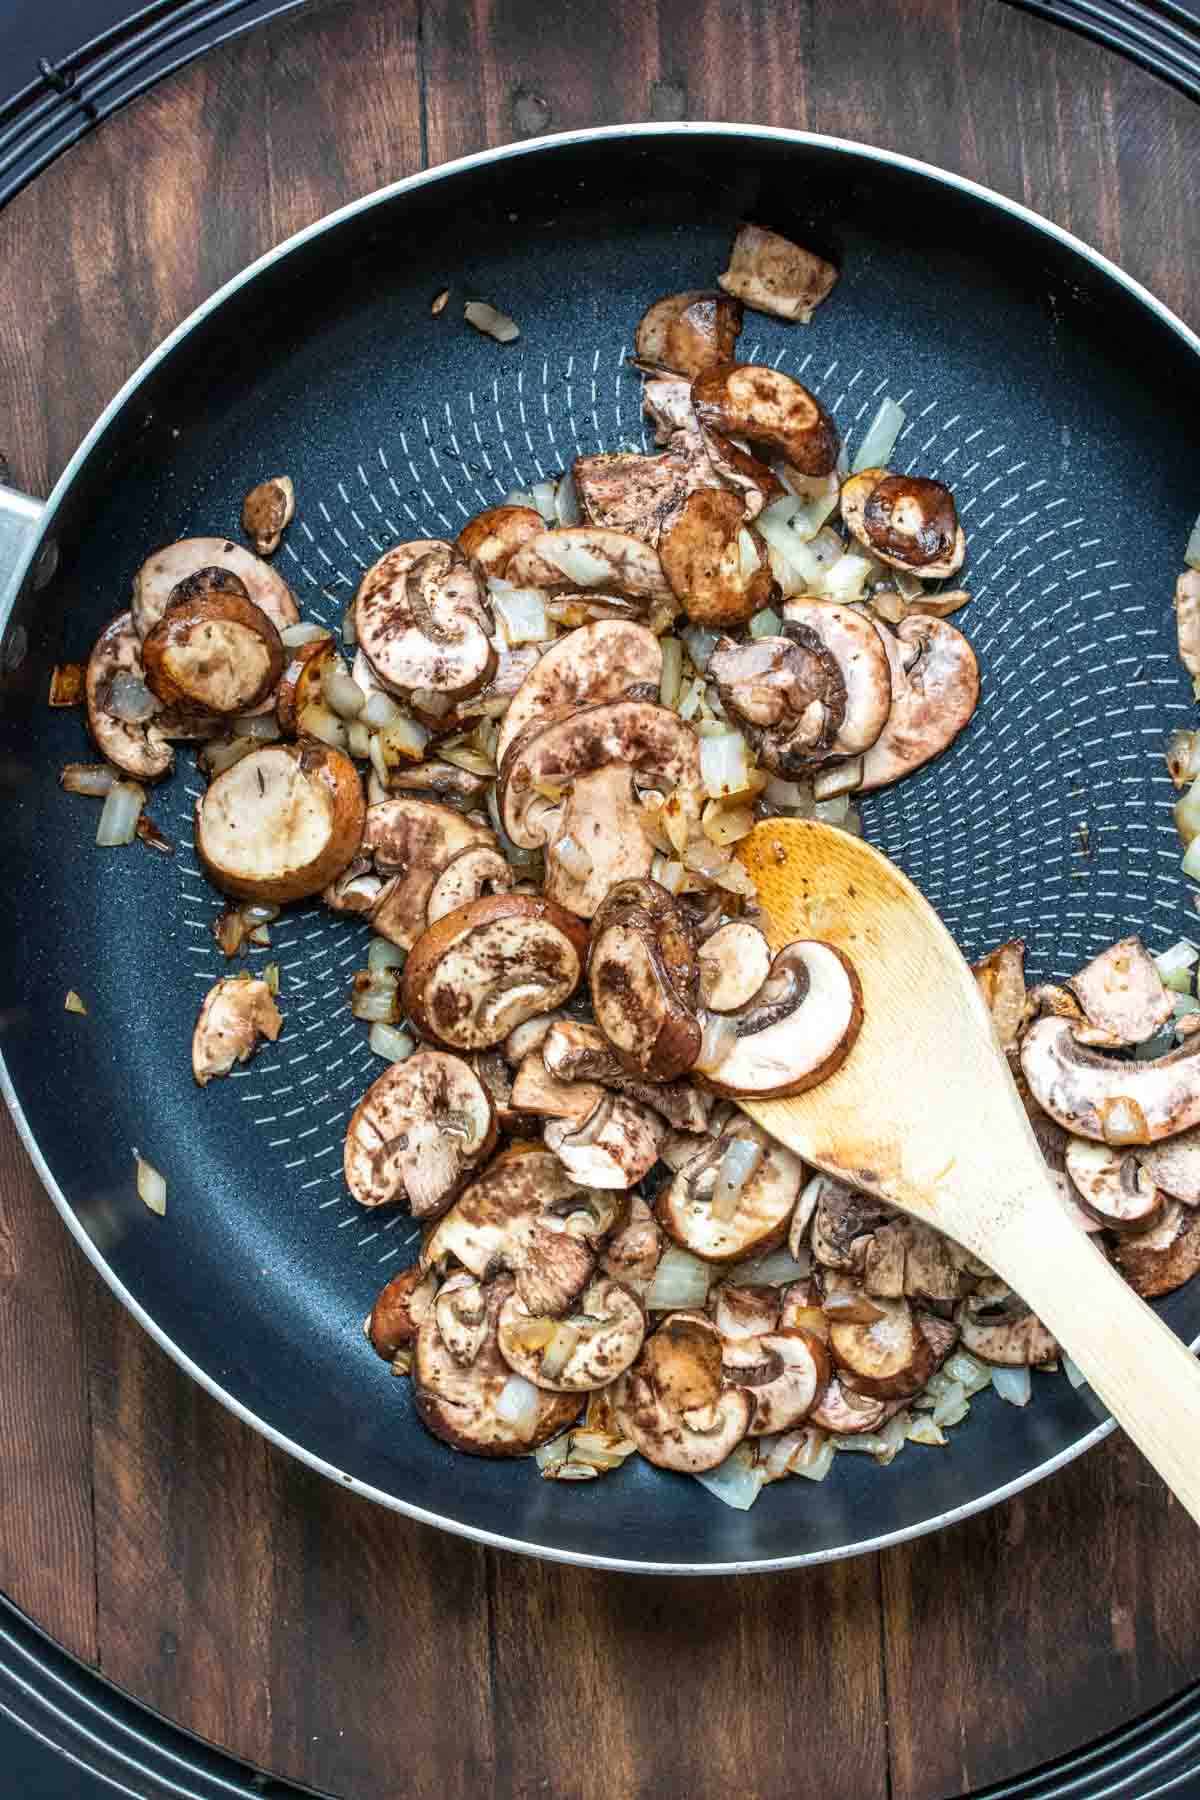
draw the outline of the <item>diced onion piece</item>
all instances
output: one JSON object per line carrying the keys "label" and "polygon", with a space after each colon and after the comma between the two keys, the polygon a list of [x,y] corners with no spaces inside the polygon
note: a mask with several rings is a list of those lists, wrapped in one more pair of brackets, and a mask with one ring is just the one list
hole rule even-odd
{"label": "diced onion piece", "polygon": [[680,717],[686,722],[691,722],[700,710],[705,698],[705,683],[702,676],[697,676],[689,684],[679,701],[677,709]]}
{"label": "diced onion piece", "polygon": [[553,636],[553,629],[545,613],[544,595],[537,588],[524,588],[493,595],[493,611],[510,648],[529,643],[540,643]]}
{"label": "diced onion piece", "polygon": [[136,1182],[138,1195],[149,1210],[160,1217],[166,1215],[167,1183],[161,1173],[136,1152]]}
{"label": "diced onion piece", "polygon": [[813,815],[814,801],[813,786],[811,782],[797,783],[772,775],[767,782],[763,795],[769,805],[795,811],[799,816],[808,817]]}
{"label": "diced onion piece", "polygon": [[593,859],[584,847],[569,833],[555,840],[550,852],[572,880],[582,882],[586,880],[593,870]]}
{"label": "diced onion piece", "polygon": [[779,1287],[809,1278],[812,1268],[812,1261],[807,1249],[799,1259],[793,1258],[785,1247],[760,1257],[746,1260],[723,1272],[724,1279],[731,1284]]}
{"label": "diced onion piece", "polygon": [[718,1168],[711,1204],[713,1216],[727,1224],[736,1214],[741,1191],[762,1163],[764,1152],[762,1145],[751,1138],[735,1137],[730,1140]]}
{"label": "diced onion piece", "polygon": [[347,733],[349,753],[353,757],[360,760],[368,759],[370,755],[371,735],[369,728],[360,719],[356,719],[349,724]]}
{"label": "diced onion piece", "polygon": [[738,533],[739,562],[741,577],[748,581],[760,568],[760,552],[753,536],[748,529],[742,528]]}
{"label": "diced onion piece", "polygon": [[147,723],[159,709],[159,703],[141,678],[125,670],[120,670],[114,676],[111,683],[107,709],[118,719],[127,723]]}
{"label": "diced onion piece", "polygon": [[567,1460],[570,1444],[570,1434],[566,1433],[537,1448],[534,1452],[534,1459],[539,1469],[544,1475]]}
{"label": "diced onion piece", "polygon": [[301,732],[314,737],[331,747],[343,751],[348,750],[348,734],[345,721],[323,703],[314,701],[306,705],[299,714],[298,723]]}
{"label": "diced onion piece", "polygon": [[536,510],[534,498],[532,493],[529,489],[515,488],[506,493],[502,504],[507,507],[520,507]]}
{"label": "diced onion piece", "polygon": [[647,1310],[664,1311],[700,1307],[705,1304],[712,1275],[711,1267],[699,1258],[674,1245],[668,1245],[660,1259],[645,1298]]}
{"label": "diced onion piece", "polygon": [[870,598],[870,604],[874,612],[890,624],[897,625],[908,616],[908,605],[904,598],[892,588],[883,588],[874,590]]}
{"label": "diced onion piece", "polygon": [[931,1417],[925,1416],[910,1422],[907,1433],[907,1441],[929,1446],[945,1447],[949,1440]]}
{"label": "diced onion piece", "polygon": [[330,628],[312,621],[299,621],[284,628],[279,634],[282,645],[286,648],[294,648],[333,636]]}
{"label": "diced onion piece", "polygon": [[782,624],[781,616],[769,607],[752,616],[749,622],[748,629],[750,637],[755,639],[779,634]]}
{"label": "diced onion piece", "polygon": [[1174,820],[1181,839],[1187,847],[1191,845],[1200,833],[1200,779],[1196,779],[1174,808]]}
{"label": "diced onion piece", "polygon": [[610,563],[576,542],[572,541],[559,545],[551,537],[538,540],[540,553],[569,580],[584,589],[600,587],[612,578]]}
{"label": "diced onion piece", "polygon": [[832,1466],[837,1446],[833,1437],[813,1430],[809,1434],[809,1442],[805,1450],[789,1459],[790,1473],[818,1482],[826,1478]]}
{"label": "diced onion piece", "polygon": [[107,795],[116,779],[114,772],[108,764],[67,764],[60,773],[60,783],[64,790],[70,793],[101,798]]}
{"label": "diced onion piece", "polygon": [[340,662],[332,659],[324,672],[322,680],[323,695],[328,707],[342,720],[355,720],[362,714],[367,698],[363,691]]}
{"label": "diced onion piece", "polygon": [[706,793],[713,798],[742,792],[747,787],[752,771],[749,749],[740,732],[724,730],[718,735],[702,737],[700,744],[701,780]]}
{"label": "diced onion piece", "polygon": [[717,801],[710,801],[706,804],[702,818],[702,829],[711,843],[720,847],[729,846],[747,836],[753,828],[755,822],[753,811],[748,807],[730,807]]}
{"label": "diced onion piece", "polygon": [[856,757],[839,764],[824,767],[818,770],[813,780],[813,793],[815,801],[819,803],[854,790],[861,782],[863,770],[863,757]]}
{"label": "diced onion piece", "polygon": [[375,690],[367,696],[365,705],[361,716],[368,726],[375,729],[388,728],[398,725],[405,721],[406,716],[401,708],[393,698],[381,690]]}
{"label": "diced onion piece", "polygon": [[450,696],[435,690],[413,689],[411,699],[414,708],[429,715],[438,720],[446,718],[454,709],[454,701]]}
{"label": "diced onion piece", "polygon": [[245,756],[253,752],[256,743],[249,737],[235,737],[228,739],[215,739],[205,744],[199,755],[199,765],[210,780],[233,766]]}
{"label": "diced onion piece", "polygon": [[560,479],[554,488],[554,518],[551,522],[566,528],[578,527],[583,521],[583,514],[572,471],[567,471]]}
{"label": "diced onion piece", "polygon": [[555,1328],[543,1356],[540,1372],[549,1381],[557,1380],[561,1375],[571,1354],[578,1344],[581,1334],[577,1327],[564,1320]]}
{"label": "diced onion piece", "polygon": [[269,932],[266,926],[260,926],[251,930],[248,935],[248,942],[260,947],[269,947],[270,942]]}
{"label": "diced onion piece", "polygon": [[372,1024],[368,1039],[369,1047],[372,1053],[391,1063],[402,1062],[412,1055],[415,1048],[415,1042],[408,1032],[396,1028],[388,1023],[378,1021]]}
{"label": "diced onion piece", "polygon": [[348,646],[352,647],[357,645],[357,631],[354,605],[352,604],[344,615],[341,628],[341,632],[344,643]]}
{"label": "diced onion piece", "polygon": [[673,636],[666,636],[659,641],[662,654],[662,672],[660,682],[660,704],[673,710],[681,694],[683,647],[681,641]]}
{"label": "diced onion piece", "polygon": [[511,1329],[511,1338],[522,1348],[532,1351],[544,1349],[551,1343],[557,1329],[557,1321],[549,1317],[537,1317],[515,1323]]}
{"label": "diced onion piece", "polygon": [[544,479],[534,484],[531,490],[531,500],[533,508],[539,512],[546,524],[552,527],[558,523],[555,507],[555,496],[556,482]]}
{"label": "diced onion piece", "polygon": [[813,815],[817,820],[834,825],[842,825],[847,817],[849,806],[848,794],[840,793],[828,799],[815,801]]}
{"label": "diced onion piece", "polygon": [[1200,516],[1198,516],[1190,533],[1185,551],[1185,562],[1189,568],[1200,570]]}
{"label": "diced onion piece", "polygon": [[688,625],[680,634],[694,668],[702,673],[706,671],[720,634],[710,631],[698,626]]}
{"label": "diced onion piece", "polygon": [[757,1499],[765,1480],[765,1470],[759,1467],[754,1449],[747,1444],[739,1444],[725,1461],[712,1470],[695,1475],[694,1479],[709,1492],[725,1504],[737,1510],[748,1510]]}
{"label": "diced onion piece", "polygon": [[261,743],[277,741],[281,735],[281,730],[275,717],[270,713],[234,718],[232,725],[232,733],[235,737],[244,738]]}
{"label": "diced onion piece", "polygon": [[513,320],[486,302],[470,301],[464,307],[464,319],[481,332],[494,338],[499,342],[506,343],[516,340],[520,334],[519,328]]}
{"label": "diced onion piece", "polygon": [[727,1016],[716,1013],[705,1013],[701,1045],[694,1067],[701,1073],[712,1073],[731,1053],[737,1041],[737,1028],[733,1020]]}
{"label": "diced onion piece", "polygon": [[1026,1367],[1009,1367],[997,1366],[992,1373],[992,1385],[1002,1400],[1017,1406],[1026,1406],[1031,1399],[1032,1389],[1030,1370]]}
{"label": "diced onion piece", "polygon": [[845,603],[861,599],[873,567],[871,560],[863,556],[852,553],[844,553],[825,571],[821,586],[823,594],[832,599]]}
{"label": "diced onion piece", "polygon": [[851,473],[857,473],[865,469],[886,467],[905,422],[906,416],[904,409],[888,395],[881,402],[851,463]]}
{"label": "diced onion piece", "polygon": [[133,842],[136,835],[138,818],[146,800],[145,790],[137,783],[117,781],[110,787],[101,810],[95,841],[99,847],[122,846]]}
{"label": "diced onion piece", "polygon": [[74,989],[67,991],[63,1008],[68,1012],[82,1016],[87,1016],[87,1008],[80,996]]}
{"label": "diced onion piece", "polygon": [[841,823],[841,829],[852,835],[863,836],[863,821],[860,813],[854,806],[850,804]]}
{"label": "diced onion piece", "polygon": [[949,1382],[957,1382],[969,1397],[989,1386],[993,1378],[993,1367],[964,1350],[958,1349],[948,1358],[939,1374]]}
{"label": "diced onion piece", "polygon": [[395,971],[382,971],[360,985],[356,982],[351,995],[351,1010],[354,1017],[364,1022],[393,1024],[398,1022],[400,1009]]}
{"label": "diced onion piece", "polygon": [[440,753],[442,760],[478,776],[490,778],[496,775],[495,765],[490,759],[465,745],[460,745],[447,748],[443,748]]}
{"label": "diced onion piece", "polygon": [[537,1388],[522,1376],[512,1372],[506,1381],[496,1401],[496,1416],[523,1435],[532,1433],[536,1425],[539,1405],[539,1393]]}
{"label": "diced onion piece", "polygon": [[1188,940],[1180,940],[1175,944],[1154,958],[1155,965],[1165,986],[1179,993],[1190,993],[1192,984],[1191,970],[1200,958],[1200,950]]}
{"label": "diced onion piece", "polygon": [[263,979],[272,995],[278,994],[280,986],[280,972],[279,965],[275,963],[270,963],[263,968]]}
{"label": "diced onion piece", "polygon": [[[430,733],[416,720],[406,717],[402,717],[394,723],[382,727],[376,736],[385,765],[392,766],[422,761]],[[372,761],[376,761],[373,752]]]}
{"label": "diced onion piece", "polygon": [[678,860],[658,858],[661,865],[654,879],[670,893],[676,895],[682,892],[686,884],[687,872]]}
{"label": "diced onion piece", "polygon": [[1062,1368],[1070,1384],[1075,1390],[1087,1385],[1087,1378],[1079,1367],[1065,1352],[1061,1357]]}
{"label": "diced onion piece", "polygon": [[969,1408],[967,1395],[961,1383],[951,1380],[936,1404],[932,1414],[934,1422],[940,1426],[950,1426],[960,1422],[967,1414]]}
{"label": "diced onion piece", "polygon": [[377,974],[387,970],[398,970],[403,968],[406,960],[406,951],[381,936],[373,936],[368,951],[367,965],[372,974]]}

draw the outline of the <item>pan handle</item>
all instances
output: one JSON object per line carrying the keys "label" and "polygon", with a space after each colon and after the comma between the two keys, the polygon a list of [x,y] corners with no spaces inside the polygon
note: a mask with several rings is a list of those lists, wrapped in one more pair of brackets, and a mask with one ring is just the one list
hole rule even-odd
{"label": "pan handle", "polygon": [[17,591],[30,547],[38,535],[45,506],[43,502],[0,483],[0,621],[5,617]]}

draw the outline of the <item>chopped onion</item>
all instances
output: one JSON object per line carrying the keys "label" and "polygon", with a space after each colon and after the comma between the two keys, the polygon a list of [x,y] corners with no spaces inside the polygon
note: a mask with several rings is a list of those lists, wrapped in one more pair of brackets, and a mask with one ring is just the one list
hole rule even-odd
{"label": "chopped onion", "polygon": [[332,657],[323,672],[322,687],[324,698],[329,708],[342,720],[355,720],[362,714],[366,701],[366,695],[340,662]]}
{"label": "chopped onion", "polygon": [[330,628],[311,621],[299,621],[284,628],[279,634],[282,645],[286,648],[294,648],[333,636]]}
{"label": "chopped onion", "polygon": [[593,859],[583,846],[569,833],[555,840],[550,852],[572,880],[581,882],[586,880],[593,870]]}
{"label": "chopped onion", "polygon": [[612,566],[608,559],[600,557],[578,543],[556,544],[552,537],[538,540],[540,553],[569,580],[582,589],[601,587],[612,579]]}
{"label": "chopped onion", "polygon": [[737,1029],[733,1020],[727,1016],[711,1012],[705,1014],[701,1046],[694,1066],[699,1073],[712,1073],[731,1053],[737,1041]]}
{"label": "chopped onion", "polygon": [[844,553],[825,572],[821,586],[823,594],[829,598],[845,603],[861,599],[873,565],[868,558],[852,553]]}
{"label": "chopped onion", "polygon": [[851,804],[847,809],[840,828],[851,835],[863,836],[863,822],[860,812]]}
{"label": "chopped onion", "polygon": [[1200,778],[1193,782],[1174,809],[1174,820],[1181,839],[1189,847],[1200,833]]}
{"label": "chopped onion", "polygon": [[726,1505],[738,1510],[749,1510],[758,1497],[766,1478],[765,1470],[759,1467],[754,1449],[746,1444],[739,1444],[725,1461],[710,1471],[695,1475],[694,1480]]}
{"label": "chopped onion", "polygon": [[406,721],[406,716],[401,708],[393,698],[381,690],[376,690],[367,695],[362,717],[368,726],[377,729],[396,727]]}
{"label": "chopped onion", "polygon": [[871,609],[888,623],[894,625],[903,621],[908,615],[908,605],[902,596],[892,588],[875,589],[870,598]]}
{"label": "chopped onion", "polygon": [[1200,776],[1200,732],[1193,730],[1176,730],[1169,738],[1165,755],[1167,769],[1175,786],[1181,788],[1186,786]]}
{"label": "chopped onion", "polygon": [[502,344],[516,340],[520,334],[519,328],[512,319],[487,303],[479,301],[470,301],[464,307],[464,319],[481,332],[492,337]]}
{"label": "chopped onion", "polygon": [[993,1367],[960,1348],[949,1357],[939,1373],[949,1382],[957,1382],[969,1397],[990,1385],[993,1378]]}
{"label": "chopped onion", "polygon": [[138,819],[146,798],[145,790],[134,782],[114,781],[107,794],[100,815],[95,841],[99,847],[122,846],[133,842],[136,836]]}
{"label": "chopped onion", "polygon": [[572,1353],[579,1343],[581,1334],[578,1328],[564,1320],[554,1330],[550,1340],[545,1349],[540,1372],[548,1382],[559,1379]]}
{"label": "chopped onion", "polygon": [[475,775],[490,778],[495,776],[497,772],[494,763],[487,757],[465,745],[443,747],[440,753],[442,760]]}
{"label": "chopped onion", "polygon": [[1187,542],[1184,559],[1186,564],[1193,569],[1200,569],[1200,517],[1198,517],[1193,526]]}
{"label": "chopped onion", "polygon": [[251,737],[234,737],[226,739],[215,739],[205,744],[199,753],[198,762],[204,773],[211,779],[224,772],[254,750],[255,742]]}
{"label": "chopped onion", "polygon": [[1070,1384],[1075,1390],[1087,1385],[1087,1378],[1075,1362],[1067,1355],[1063,1353],[1061,1358],[1062,1368]]}
{"label": "chopped onion", "polygon": [[[402,717],[397,721],[381,728],[374,741],[378,745],[385,767],[400,764],[408,764],[422,761],[431,734],[417,721],[407,717]],[[372,752],[372,762],[375,762],[374,746]],[[386,782],[386,772],[380,776]]]}
{"label": "chopped onion", "polygon": [[493,596],[493,611],[510,648],[529,643],[540,643],[553,636],[553,628],[545,615],[545,596],[536,588],[512,589],[506,594]]}
{"label": "chopped onion", "polygon": [[705,698],[705,684],[703,676],[696,676],[689,684],[678,703],[677,710],[681,718],[686,722],[691,722],[700,710]]}
{"label": "chopped onion", "polygon": [[753,616],[749,622],[748,631],[751,638],[755,639],[779,634],[782,624],[781,616],[770,608],[766,608]]}
{"label": "chopped onion", "polygon": [[270,943],[269,931],[265,925],[252,929],[248,935],[248,941],[259,947],[269,947]]}
{"label": "chopped onion", "polygon": [[705,1304],[713,1272],[710,1266],[699,1258],[674,1245],[668,1245],[661,1257],[644,1300],[647,1310],[664,1311],[701,1307]]}
{"label": "chopped onion", "polygon": [[280,987],[280,973],[279,964],[271,963],[264,967],[262,977],[272,995],[278,994]]}
{"label": "chopped onion", "polygon": [[738,533],[739,565],[741,577],[748,581],[760,568],[760,550],[752,534],[747,528],[741,528]]}
{"label": "chopped onion", "polygon": [[1026,1367],[1005,1367],[998,1366],[992,1370],[992,1385],[1002,1400],[1017,1406],[1025,1406],[1030,1402],[1032,1392],[1030,1370]]}
{"label": "chopped onion", "polygon": [[547,525],[553,527],[558,523],[555,507],[555,496],[556,482],[545,479],[535,484],[531,490],[531,498],[534,509],[538,511]]}
{"label": "chopped onion", "polygon": [[765,508],[755,521],[757,528],[770,547],[805,575],[809,568],[807,547],[837,505],[838,485],[834,481],[812,500],[806,501],[789,493]]}
{"label": "chopped onion", "polygon": [[1186,994],[1191,992],[1192,981],[1191,970],[1200,958],[1200,950],[1188,940],[1182,939],[1167,950],[1154,957],[1155,965],[1165,986],[1177,992]]}
{"label": "chopped onion", "polygon": [[799,1455],[793,1455],[789,1460],[790,1473],[818,1482],[826,1478],[832,1466],[837,1446],[833,1438],[810,1427],[807,1434],[809,1442]]}
{"label": "chopped onion", "polygon": [[345,613],[342,621],[341,632],[344,643],[348,646],[352,647],[357,645],[357,633],[354,603],[352,603]]}
{"label": "chopped onion", "polygon": [[514,488],[505,495],[502,505],[509,507],[518,507],[536,510],[533,494],[528,489]]}
{"label": "chopped onion", "polygon": [[540,1446],[534,1452],[534,1460],[543,1476],[567,1460],[570,1444],[570,1433],[565,1434]]}
{"label": "chopped onion", "polygon": [[737,1211],[741,1191],[761,1165],[765,1154],[763,1146],[752,1138],[734,1137],[728,1143],[718,1169],[711,1204],[712,1215],[726,1224],[733,1219]]}
{"label": "chopped onion", "polygon": [[107,795],[116,779],[114,772],[107,764],[67,764],[60,773],[60,784],[66,792],[92,797],[103,797]]}
{"label": "chopped onion", "polygon": [[347,733],[349,753],[353,757],[360,760],[368,759],[370,755],[371,733],[361,719],[356,719],[349,724]]}
{"label": "chopped onion", "polygon": [[683,648],[681,640],[667,635],[659,641],[662,654],[662,668],[659,699],[662,706],[674,709],[679,699],[682,685],[682,666]]}
{"label": "chopped onion", "polygon": [[369,975],[364,982],[361,975],[355,977],[351,993],[351,1010],[354,1017],[364,1022],[394,1024],[398,1022],[400,1015],[400,1002],[395,971],[387,970]]}
{"label": "chopped onion", "polygon": [[929,1446],[945,1447],[948,1443],[948,1439],[931,1417],[922,1417],[910,1422],[907,1434],[907,1441]]}
{"label": "chopped onion", "polygon": [[583,522],[583,514],[572,471],[567,471],[559,480],[554,491],[554,518],[551,522],[566,528],[576,527]]}
{"label": "chopped onion", "polygon": [[276,742],[282,735],[278,722],[271,713],[234,718],[232,725],[233,736],[260,742]]}
{"label": "chopped onion", "polygon": [[304,707],[299,714],[298,723],[301,732],[316,738],[334,749],[346,751],[349,743],[347,727],[343,719],[321,702],[313,701]]}
{"label": "chopped onion", "polygon": [[714,872],[711,878],[715,885],[726,891],[751,900],[757,900],[757,891],[753,879],[737,860],[731,860],[724,869]]}
{"label": "chopped onion", "polygon": [[64,1008],[68,1012],[82,1016],[87,1016],[87,1008],[80,996],[75,990],[69,989],[65,997]]}
{"label": "chopped onion", "polygon": [[125,670],[120,670],[114,676],[111,683],[108,705],[108,709],[117,719],[127,723],[139,724],[146,723],[159,711],[159,703],[141,678]]}
{"label": "chopped onion", "polygon": [[863,768],[863,757],[855,757],[841,763],[822,768],[816,773],[813,784],[814,801],[820,803],[856,789],[862,780]]}
{"label": "chopped onion", "polygon": [[136,1182],[138,1195],[149,1210],[160,1217],[166,1215],[167,1183],[161,1173],[135,1151],[136,1163]]}
{"label": "chopped onion", "polygon": [[755,823],[753,811],[747,806],[730,807],[718,801],[708,801],[702,817],[702,828],[709,841],[719,847],[725,847],[737,842],[749,834]]}
{"label": "chopped onion", "polygon": [[540,1400],[538,1389],[523,1377],[514,1373],[509,1375],[496,1401],[496,1414],[499,1419],[512,1427],[521,1435],[531,1435],[536,1425]]}
{"label": "chopped onion", "polygon": [[701,780],[706,793],[715,798],[744,791],[751,776],[751,762],[747,743],[740,732],[725,730],[718,735],[704,737],[700,743]]}
{"label": "chopped onion", "polygon": [[969,1410],[969,1402],[962,1384],[956,1381],[950,1381],[945,1391],[937,1401],[932,1413],[935,1424],[945,1427],[954,1425],[966,1417]]}
{"label": "chopped onion", "polygon": [[[1190,840],[1188,850],[1182,861],[1181,867],[1183,872],[1192,879],[1200,881],[1200,838],[1194,837]],[[1179,810],[1177,806],[1176,815],[1178,821]]]}
{"label": "chopped onion", "polygon": [[809,817],[813,816],[814,800],[813,786],[811,782],[797,783],[773,775],[768,779],[763,796],[770,805],[794,810],[799,816]]}
{"label": "chopped onion", "polygon": [[412,1054],[415,1048],[415,1041],[408,1033],[382,1021],[378,1021],[372,1024],[368,1039],[369,1047],[372,1053],[391,1063],[403,1062]]}
{"label": "chopped onion", "polygon": [[881,402],[851,463],[851,473],[858,473],[865,469],[886,467],[906,419],[905,410],[888,395]]}
{"label": "chopped onion", "polygon": [[812,1269],[812,1257],[806,1250],[800,1258],[793,1258],[786,1249],[780,1249],[757,1258],[748,1259],[723,1272],[724,1279],[731,1284],[779,1287],[810,1278]]}
{"label": "chopped onion", "polygon": [[843,825],[850,807],[847,793],[840,793],[829,799],[814,802],[813,816],[820,821],[834,825]]}
{"label": "chopped onion", "polygon": [[683,891],[687,880],[687,873],[682,864],[676,860],[660,858],[655,861],[661,865],[653,878],[671,894],[677,895]]}
{"label": "chopped onion", "polygon": [[380,936],[373,936],[368,950],[367,967],[374,975],[384,971],[402,969],[405,963],[407,952],[387,939]]}
{"label": "chopped onion", "polygon": [[694,668],[701,672],[706,671],[720,634],[694,625],[688,625],[680,634]]}

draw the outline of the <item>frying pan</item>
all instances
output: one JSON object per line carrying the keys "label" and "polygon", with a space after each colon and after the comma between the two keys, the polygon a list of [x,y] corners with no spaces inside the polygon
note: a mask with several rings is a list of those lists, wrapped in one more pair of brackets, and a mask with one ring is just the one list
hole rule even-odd
{"label": "frying pan", "polygon": [[[909,420],[892,461],[952,483],[969,537],[967,627],[985,676],[978,716],[947,757],[862,806],[866,832],[938,906],[968,957],[1019,934],[1038,977],[1060,977],[1128,931],[1161,948],[1196,927],[1171,822],[1164,735],[1194,716],[1175,650],[1170,606],[1200,469],[1200,340],[1118,270],[1053,225],[981,188],[900,156],[826,138],[735,126],[677,125],[591,131],[493,151],[420,175],[344,208],[264,258],[208,301],[130,379],[76,453],[43,512],[12,495],[0,513],[0,589],[8,566],[0,719],[9,926],[0,949],[4,1091],[54,1204],[114,1293],[182,1366],[245,1421],[329,1476],[407,1514],[492,1544],[612,1568],[704,1573],[779,1568],[850,1555],[944,1526],[1050,1473],[1111,1429],[1095,1402],[1060,1376],[1034,1375],[1035,1404],[1021,1411],[986,1391],[944,1451],[912,1447],[886,1471],[864,1456],[839,1456],[827,1481],[774,1484],[748,1514],[729,1511],[691,1480],[638,1465],[583,1487],[540,1481],[532,1466],[456,1456],[417,1425],[407,1389],[365,1345],[360,1324],[382,1282],[415,1254],[411,1219],[357,1210],[340,1179],[340,1146],[351,1107],[379,1069],[345,1000],[367,942],[364,927],[307,904],[290,910],[273,932],[286,1028],[277,1046],[201,1094],[186,1054],[197,1002],[224,965],[208,928],[220,904],[196,871],[189,819],[199,784],[188,752],[151,807],[176,852],[94,850],[95,808],[57,788],[60,765],[85,754],[78,717],[45,706],[51,665],[84,654],[151,548],[178,536],[234,530],[245,489],[268,473],[293,476],[299,512],[277,561],[309,616],[338,623],[363,568],[394,540],[453,534],[470,514],[589,451],[645,442],[637,377],[625,366],[636,318],[662,292],[711,285],[742,217],[779,227],[839,261],[843,280],[808,330],[749,313],[740,353],[803,377],[837,419],[852,451],[883,394],[902,399]],[[462,301],[485,297],[520,321],[520,341],[504,348],[462,324]],[[167,1217],[152,1217],[133,1194],[134,1145],[169,1178]],[[1200,1334],[1200,1282],[1166,1300],[1163,1315],[1189,1341]],[[63,1012],[67,988],[84,995],[86,1019]],[[429,303],[446,286],[453,301],[435,318]]]}

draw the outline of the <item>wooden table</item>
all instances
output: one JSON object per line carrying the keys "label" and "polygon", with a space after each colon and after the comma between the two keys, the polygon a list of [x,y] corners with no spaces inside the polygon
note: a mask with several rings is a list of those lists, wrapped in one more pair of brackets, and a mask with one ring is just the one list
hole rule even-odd
{"label": "wooden table", "polygon": [[[1003,1508],[902,1549],[813,1572],[731,1581],[640,1580],[518,1560],[421,1528],[337,1489],[251,1434],[186,1379],[115,1304],[62,1228],[4,1117],[0,1146],[0,1587],[62,1643],[170,1718],[262,1766],[345,1797],[553,1796],[557,1800],[650,1796],[934,1800],[1022,1771],[1131,1717],[1200,1675],[1200,1561],[1192,1528],[1152,1474],[1117,1441]],[[103,402],[168,328],[250,258],[335,205],[407,172],[511,137],[602,122],[695,116],[802,126],[903,149],[989,183],[1081,233],[1198,325],[1200,113],[1153,78],[996,0],[560,0],[551,8],[519,0],[321,0],[211,55],[102,126],[0,215],[0,443],[17,483],[44,492]]]}

